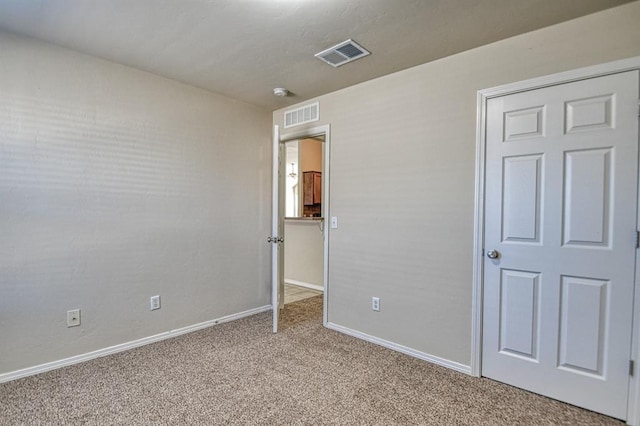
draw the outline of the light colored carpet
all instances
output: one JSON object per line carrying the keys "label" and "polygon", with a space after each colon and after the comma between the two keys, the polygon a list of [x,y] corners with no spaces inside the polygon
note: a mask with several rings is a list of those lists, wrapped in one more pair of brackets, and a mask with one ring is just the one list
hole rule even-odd
{"label": "light colored carpet", "polygon": [[100,359],[0,385],[0,425],[110,425],[183,424],[216,425],[224,424],[313,425],[333,424],[360,425],[621,425],[618,421],[489,380],[470,377],[325,329],[321,324],[322,296],[287,305],[283,310],[282,331],[276,335],[271,334],[270,312],[264,313]]}

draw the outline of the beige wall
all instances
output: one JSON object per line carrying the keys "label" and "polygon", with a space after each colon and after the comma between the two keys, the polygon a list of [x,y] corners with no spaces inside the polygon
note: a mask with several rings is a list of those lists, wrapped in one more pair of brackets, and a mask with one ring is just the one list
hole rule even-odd
{"label": "beige wall", "polygon": [[[481,89],[619,59],[640,55],[640,3],[634,3],[489,45],[319,97],[322,121],[307,125],[331,124],[330,190],[331,215],[339,217],[339,228],[330,230],[329,322],[463,365],[470,365],[470,356],[475,147],[476,139],[476,93]],[[381,297],[381,311],[374,312],[370,309],[372,296]],[[283,111],[273,112],[274,123],[282,125]]]}
{"label": "beige wall", "polygon": [[310,171],[322,171],[322,165],[323,143],[314,139],[304,139],[300,141],[300,160],[301,166],[300,168],[301,172]]}
{"label": "beige wall", "polygon": [[285,281],[293,283],[300,282],[317,286],[322,287],[324,279],[323,274],[323,251],[324,247],[323,240],[323,235],[320,227],[322,223],[316,220],[289,220],[285,219],[285,269],[284,273]]}
{"label": "beige wall", "polygon": [[[270,112],[146,73],[35,41],[0,33],[0,259],[0,374],[85,353],[270,304],[270,246],[263,241],[269,232],[271,206],[270,183]],[[66,310],[82,308],[82,326],[66,328]],[[162,296],[162,309],[149,312],[149,297],[158,294]]]}

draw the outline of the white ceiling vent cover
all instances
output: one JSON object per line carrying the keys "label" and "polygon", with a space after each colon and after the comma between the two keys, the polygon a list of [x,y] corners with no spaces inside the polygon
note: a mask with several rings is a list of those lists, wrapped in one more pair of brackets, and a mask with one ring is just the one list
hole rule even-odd
{"label": "white ceiling vent cover", "polygon": [[352,40],[350,39],[345,41],[323,51],[314,55],[317,57],[330,65],[334,67],[338,67],[347,63],[371,54],[365,49]]}
{"label": "white ceiling vent cover", "polygon": [[315,102],[295,109],[285,111],[284,114],[285,119],[284,122],[284,128],[287,128],[319,120],[319,102]]}

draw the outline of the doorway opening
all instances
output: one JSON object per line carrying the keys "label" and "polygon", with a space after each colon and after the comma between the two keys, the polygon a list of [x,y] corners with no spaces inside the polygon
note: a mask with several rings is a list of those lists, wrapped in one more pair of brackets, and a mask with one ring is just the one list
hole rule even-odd
{"label": "doorway opening", "polygon": [[278,316],[285,307],[304,302],[294,308],[300,317],[300,305],[309,305],[312,311],[322,314],[323,325],[327,325],[328,275],[328,251],[329,233],[326,224],[329,213],[329,147],[330,141],[329,126],[325,125],[302,131],[279,135],[278,126],[274,126],[273,156],[274,161],[273,202],[273,237],[269,238],[273,242],[272,281],[273,332],[278,332]]}
{"label": "doorway opening", "polygon": [[325,134],[293,140],[283,142],[286,169],[284,190],[285,206],[284,228],[285,240],[284,263],[283,304],[287,304],[322,295],[324,291],[323,257],[324,235],[324,218],[322,214],[323,164],[323,153]]}

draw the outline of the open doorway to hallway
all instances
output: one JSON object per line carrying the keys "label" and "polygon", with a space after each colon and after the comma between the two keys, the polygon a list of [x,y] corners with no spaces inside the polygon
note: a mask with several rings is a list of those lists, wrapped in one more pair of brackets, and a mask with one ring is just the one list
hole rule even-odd
{"label": "open doorway to hallway", "polygon": [[324,162],[323,158],[325,134],[283,142],[286,168],[284,190],[285,206],[284,229],[285,240],[284,261],[284,276],[283,291],[284,305],[324,294],[324,244],[323,189],[324,183],[323,176]]}
{"label": "open doorway to hallway", "polygon": [[[287,284],[308,288],[322,292],[323,296],[307,299],[317,301],[318,308],[322,313],[322,323],[326,326],[328,322],[328,262],[329,230],[325,223],[330,214],[329,184],[330,126],[326,125],[280,135],[279,126],[275,125],[273,137],[272,214],[272,235],[266,239],[272,246],[272,298],[273,332],[278,333],[278,321],[280,312],[285,306],[285,252],[288,252],[288,268],[303,266],[295,273],[287,270]],[[315,153],[319,161],[309,166],[304,165],[305,157],[300,155],[300,141],[308,141],[322,148]],[[287,157],[287,143],[295,147],[297,154],[288,161]],[[290,256],[305,257],[310,263],[306,264],[299,260],[293,260]],[[287,193],[292,197],[287,208]],[[296,178],[288,184],[287,177]],[[290,307],[298,304],[291,302]],[[311,240],[304,239],[310,236]]]}

